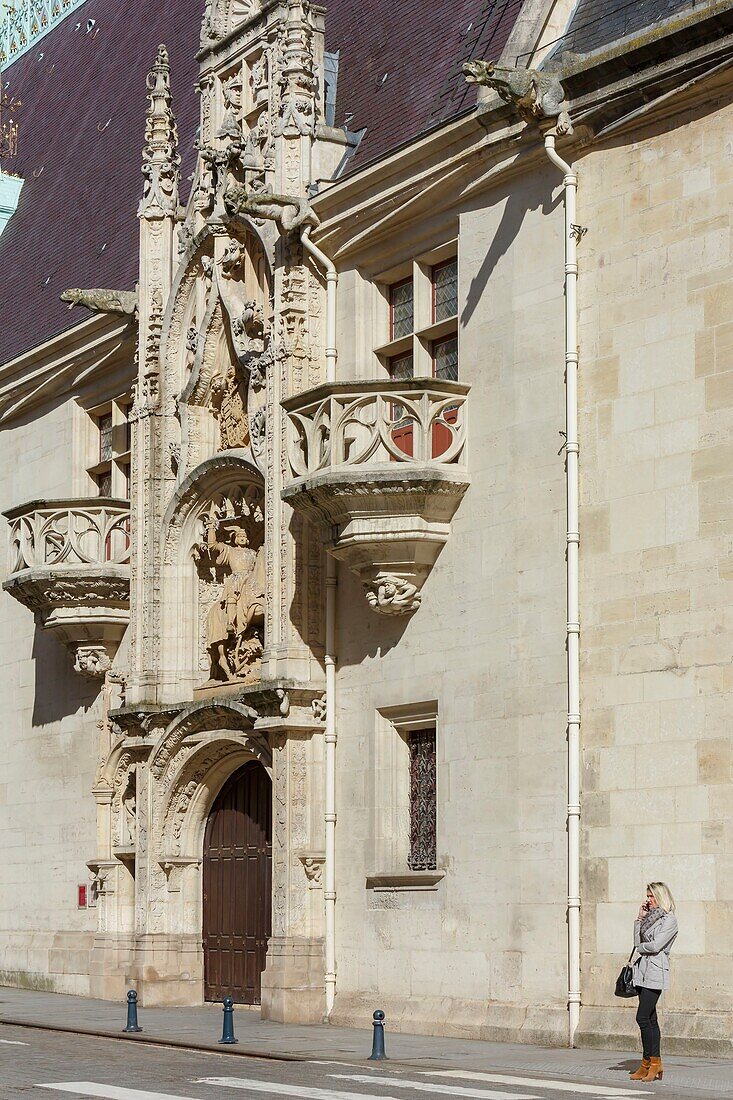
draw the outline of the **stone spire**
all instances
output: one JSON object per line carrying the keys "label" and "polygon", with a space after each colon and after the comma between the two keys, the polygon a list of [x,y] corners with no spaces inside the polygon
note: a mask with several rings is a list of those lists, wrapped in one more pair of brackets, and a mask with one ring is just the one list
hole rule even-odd
{"label": "stone spire", "polygon": [[170,89],[170,68],[167,48],[162,44],[158,49],[155,62],[147,78],[149,105],[147,111],[142,171],[145,178],[143,195],[138,211],[140,218],[153,219],[175,215],[177,211],[180,157],[178,153],[178,142],[176,122],[172,110],[172,99]]}

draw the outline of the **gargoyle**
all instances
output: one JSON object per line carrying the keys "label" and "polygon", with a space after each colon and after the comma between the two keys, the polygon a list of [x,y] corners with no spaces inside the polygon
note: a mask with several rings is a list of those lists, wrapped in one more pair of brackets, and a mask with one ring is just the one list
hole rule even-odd
{"label": "gargoyle", "polygon": [[248,215],[252,217],[275,221],[286,234],[305,225],[318,226],[320,221],[305,197],[279,195],[266,191],[256,192],[248,191],[242,184],[230,183],[224,195],[224,204],[230,215]]}
{"label": "gargoyle", "polygon": [[514,105],[523,119],[528,122],[544,119],[557,118],[557,133],[562,134],[573,133],[564,89],[557,74],[551,71],[539,71],[531,69],[516,69],[500,67],[491,61],[476,60],[464,63],[463,70],[467,82],[489,87],[495,90],[503,101]]}
{"label": "gargoyle", "polygon": [[94,312],[115,313],[131,316],[135,315],[138,305],[138,291],[120,291],[108,289],[83,289],[73,288],[64,291],[60,296],[61,300],[69,303],[69,310],[76,306],[83,306]]}

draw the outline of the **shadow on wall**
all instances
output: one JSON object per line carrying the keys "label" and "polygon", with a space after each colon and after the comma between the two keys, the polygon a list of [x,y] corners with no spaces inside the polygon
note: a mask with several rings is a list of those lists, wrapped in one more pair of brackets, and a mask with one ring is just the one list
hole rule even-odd
{"label": "shadow on wall", "polygon": [[[464,328],[470,320],[498,263],[514,244],[527,211],[541,208],[544,215],[552,213],[562,202],[562,181],[559,173],[539,172],[526,179],[516,179],[512,181],[513,186],[499,190],[492,197],[491,205],[497,205],[505,198],[506,202],[499,224],[479,270],[471,281],[460,322]],[[477,210],[485,208],[486,198],[476,202],[472,209]]]}
{"label": "shadow on wall", "polygon": [[74,671],[72,654],[60,642],[36,626],[34,637],[32,655],[35,662],[35,689],[32,722],[34,727],[47,725],[76,713],[81,709],[88,710],[94,703],[99,693],[101,681],[91,680]]}
{"label": "shadow on wall", "polygon": [[338,667],[361,665],[366,659],[383,657],[400,642],[412,619],[409,615],[389,617],[372,610],[365,597],[363,588],[358,579],[344,566],[340,566],[338,580],[337,641]]}

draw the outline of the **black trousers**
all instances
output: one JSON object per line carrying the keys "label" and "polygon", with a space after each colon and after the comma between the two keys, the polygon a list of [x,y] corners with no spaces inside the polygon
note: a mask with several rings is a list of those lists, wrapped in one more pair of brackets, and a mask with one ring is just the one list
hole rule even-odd
{"label": "black trousers", "polygon": [[658,1022],[656,1007],[662,991],[639,986],[635,986],[639,997],[639,1002],[636,1019],[640,1029],[644,1058],[660,1058],[660,1030]]}

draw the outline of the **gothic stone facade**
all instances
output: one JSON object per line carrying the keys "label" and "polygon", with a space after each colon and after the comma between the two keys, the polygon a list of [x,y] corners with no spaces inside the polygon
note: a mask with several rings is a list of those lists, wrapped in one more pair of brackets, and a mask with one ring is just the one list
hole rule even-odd
{"label": "gothic stone facade", "polygon": [[[570,133],[559,101],[532,103],[494,76],[477,109],[374,165],[332,180],[352,138],[324,120],[324,11],[302,0],[254,5],[209,2],[204,18],[200,76],[201,126],[196,174],[184,209],[167,54],[161,47],[149,77],[137,298],[75,292],[96,314],[53,342],[2,369],[1,480],[8,521],[0,667],[6,711],[1,817],[0,976],[5,983],[118,998],[132,983],[145,1004],[200,1004],[205,993],[207,823],[220,792],[243,765],[255,761],[272,780],[271,919],[259,998],[269,1019],[366,1023],[377,996],[393,1027],[535,1042],[567,1041],[567,723],[564,423],[562,177],[545,156],[539,122],[578,173],[582,789],[580,1042],[629,1042],[634,1015],[611,995],[646,880],[665,878],[680,901],[674,987],[664,998],[669,1048],[729,1053],[733,970],[730,704],[731,592],[731,168],[728,78],[714,74],[637,110],[645,77],[627,79],[612,108],[588,58],[567,79],[570,110],[585,120]],[[87,474],[125,476],[129,460],[130,509],[110,482],[93,497]],[[85,461],[91,413],[109,451]],[[77,908],[76,884],[86,883],[93,907]]]}

